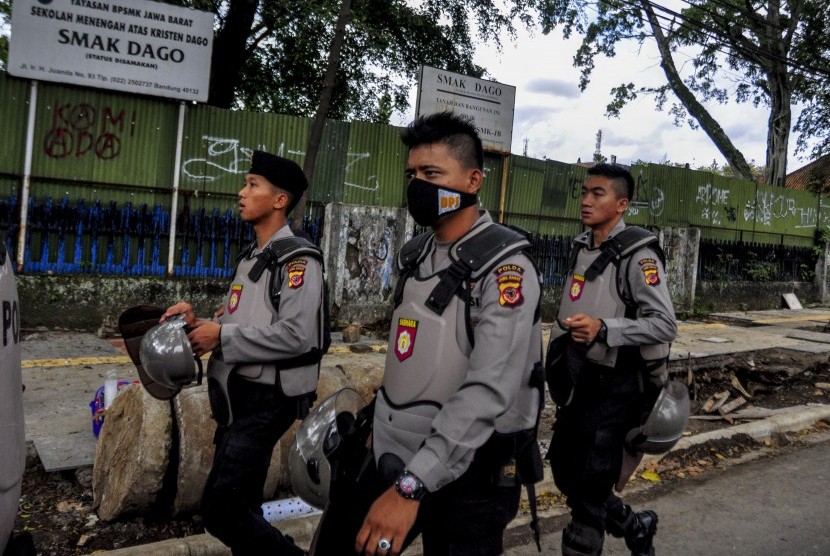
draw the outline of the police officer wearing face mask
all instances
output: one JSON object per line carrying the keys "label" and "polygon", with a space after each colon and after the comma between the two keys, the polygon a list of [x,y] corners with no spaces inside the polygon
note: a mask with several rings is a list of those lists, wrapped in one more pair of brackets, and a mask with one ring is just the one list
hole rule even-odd
{"label": "police officer wearing face mask", "polygon": [[[655,236],[644,229],[626,226],[622,218],[633,192],[634,182],[630,173],[620,166],[600,164],[589,169],[581,194],[581,220],[589,229],[573,241],[570,268],[548,354],[548,384],[558,409],[549,453],[554,479],[560,491],[566,495],[572,519],[562,534],[563,556],[595,556],[602,553],[605,532],[624,539],[633,556],[654,556],[653,540],[657,527],[657,515],[651,510],[635,512],[611,491],[621,490],[636,466],[639,456],[626,446],[627,432],[642,424],[666,382],[669,345],[677,331],[673,307],[666,284],[663,255]],[[552,359],[563,363],[551,368]],[[557,357],[557,351],[565,351],[565,356]]]}
{"label": "police officer wearing face mask", "polygon": [[240,218],[252,224],[257,239],[241,256],[224,305],[215,319],[197,319],[190,303],[180,302],[167,309],[161,320],[183,313],[191,329],[188,336],[195,355],[212,352],[207,372],[212,413],[217,423],[214,460],[202,497],[202,513],[206,529],[232,549],[233,556],[270,555],[300,555],[305,553],[263,518],[261,507],[265,480],[275,444],[296,419],[304,417],[316,392],[323,339],[323,275],[320,251],[309,242],[293,235],[286,219],[308,185],[301,168],[294,161],[256,150],[244,186],[238,195]]}
{"label": "police officer wearing face mask", "polygon": [[489,214],[477,208],[477,195],[484,181],[482,143],[469,120],[446,112],[419,117],[402,132],[402,140],[410,150],[406,167],[408,209],[417,223],[433,230],[410,240],[398,255],[399,274],[383,383],[375,399],[372,438],[373,482],[364,480],[343,509],[331,503],[316,535],[316,555],[360,553],[371,555],[399,554],[420,532],[425,555],[462,554],[482,556],[502,554],[503,532],[518,510],[521,482],[536,482],[541,462],[535,435],[541,400],[540,366],[542,351],[539,313],[540,277],[526,251],[530,244],[524,235],[493,222]]}

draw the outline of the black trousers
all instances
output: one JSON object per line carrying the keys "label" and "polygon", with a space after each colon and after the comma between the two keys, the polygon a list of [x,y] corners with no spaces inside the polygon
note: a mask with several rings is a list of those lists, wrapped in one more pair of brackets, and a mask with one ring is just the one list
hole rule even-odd
{"label": "black trousers", "polygon": [[625,435],[630,429],[639,425],[652,408],[657,392],[648,382],[643,387],[636,372],[605,368],[587,364],[580,375],[572,404],[558,409],[548,456],[556,485],[567,498],[573,520],[605,533],[607,518],[618,519],[624,511],[622,502],[613,492],[613,487],[620,476]]}
{"label": "black trousers", "polygon": [[232,374],[229,384],[229,394],[234,420],[229,427],[219,427],[216,432],[213,464],[202,497],[202,513],[206,530],[231,548],[233,556],[284,555],[300,555],[304,552],[296,547],[290,538],[284,536],[264,519],[261,509],[264,485],[274,446],[299,415],[297,399],[286,399],[279,394],[277,388],[253,383]]}
{"label": "black trousers", "polygon": [[[506,527],[517,514],[520,500],[520,486],[515,475],[505,475],[502,465],[474,461],[466,473],[437,492],[431,494],[421,503],[416,522],[405,543],[406,547],[421,533],[424,556],[496,556],[503,553],[503,537]],[[371,457],[366,468],[351,492],[343,491],[328,504],[315,535],[312,556],[348,556],[354,554],[355,539],[374,500],[392,485],[392,472],[381,476]]]}

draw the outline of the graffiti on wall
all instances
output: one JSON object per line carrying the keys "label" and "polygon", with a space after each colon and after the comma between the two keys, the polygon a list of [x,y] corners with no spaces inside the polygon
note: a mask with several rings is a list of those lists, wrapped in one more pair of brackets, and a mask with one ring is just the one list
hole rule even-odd
{"label": "graffiti on wall", "polygon": [[698,187],[695,200],[698,205],[701,205],[699,214],[700,218],[714,226],[718,226],[722,225],[726,222],[735,223],[737,219],[737,211],[735,207],[729,204],[730,198],[730,190],[728,189],[715,187],[708,183]]}
{"label": "graffiti on wall", "polygon": [[49,130],[44,138],[43,145],[45,154],[51,158],[59,159],[71,156],[78,157],[93,156],[101,160],[109,160],[117,158],[121,152],[123,136],[128,129],[131,137],[135,132],[136,112],[133,111],[129,120],[125,110],[106,106],[97,109],[88,103],[64,103],[56,101],[53,105]]}
{"label": "graffiti on wall", "polygon": [[[246,173],[250,167],[250,161],[254,150],[267,150],[266,146],[262,144],[252,147],[242,145],[239,139],[216,137],[206,135],[201,138],[206,147],[205,157],[197,157],[184,161],[181,167],[183,175],[187,178],[211,182],[229,175],[237,175]],[[281,144],[275,155],[285,156],[286,152],[292,154],[303,154],[296,151],[286,150],[285,145]]]}
{"label": "graffiti on wall", "polygon": [[357,153],[348,152],[347,157],[348,161],[345,168],[345,178],[344,185],[350,187],[362,190],[375,192],[379,190],[380,186],[377,175],[368,175],[364,184],[349,181],[349,175],[351,171],[352,173],[356,164],[367,160],[371,157],[371,153],[367,152]]}
{"label": "graffiti on wall", "polygon": [[[206,135],[201,138],[206,148],[204,157],[195,157],[183,161],[181,168],[184,177],[193,180],[201,180],[211,182],[229,176],[235,176],[245,174],[250,168],[250,162],[254,150],[263,150],[281,156],[305,157],[305,151],[287,147],[285,143],[280,143],[276,150],[269,150],[267,146],[262,144],[251,146],[243,145],[239,139],[218,137]],[[369,161],[372,153],[366,152],[354,153],[348,152],[345,170],[345,186],[363,190],[374,191],[379,190],[380,186],[377,175],[370,175],[362,182],[350,176],[356,174],[360,163]]]}
{"label": "graffiti on wall", "polygon": [[746,221],[752,221],[765,226],[771,226],[774,220],[786,219],[790,218],[794,219],[793,226],[799,228],[816,227],[818,220],[818,210],[814,207],[799,207],[795,198],[787,193],[780,193],[772,191],[759,191],[755,193],[755,198],[746,202],[744,206],[743,216]]}
{"label": "graffiti on wall", "polygon": [[638,215],[641,210],[647,210],[653,218],[657,218],[662,215],[665,207],[665,196],[663,190],[656,184],[649,184],[649,178],[640,172],[637,177],[635,183],[634,195],[629,204],[628,213],[634,216]]}

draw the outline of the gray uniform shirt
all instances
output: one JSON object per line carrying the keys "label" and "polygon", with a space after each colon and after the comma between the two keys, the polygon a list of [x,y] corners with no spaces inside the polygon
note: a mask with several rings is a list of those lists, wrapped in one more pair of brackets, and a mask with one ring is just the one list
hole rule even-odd
{"label": "gray uniform shirt", "polygon": [[[534,327],[534,316],[540,293],[539,280],[534,266],[524,254],[517,254],[506,258],[477,282],[473,288],[470,315],[473,322],[475,344],[470,355],[466,376],[461,386],[442,407],[432,423],[432,431],[406,467],[422,480],[430,492],[439,489],[459,477],[469,466],[476,451],[496,432],[510,433],[534,427],[539,405],[538,389],[527,387],[533,363],[540,360],[542,347],[541,328],[537,323]],[[445,251],[442,259],[440,251],[425,258],[418,270],[421,276],[428,276],[449,266],[450,262]],[[507,291],[508,284],[515,287],[515,278],[520,278],[519,286],[521,302],[515,297],[515,290]],[[488,213],[484,212],[476,224],[492,221]],[[514,279],[512,285],[505,279]]]}
{"label": "gray uniform shirt", "polygon": [[[322,299],[323,277],[321,264],[313,257],[302,255],[282,266],[279,314],[273,314],[272,324],[254,326],[241,322],[226,324],[229,307],[225,307],[225,313],[217,319],[221,324],[221,351],[224,362],[228,364],[265,363],[291,358],[305,353],[318,346],[319,327],[318,310]],[[276,232],[266,243],[293,235],[287,224]],[[238,281],[235,275],[229,294],[228,303],[232,303],[233,285]],[[270,302],[265,302],[266,310],[274,313]],[[259,280],[267,280],[269,275],[266,271]],[[262,251],[258,248],[253,255]]]}
{"label": "gray uniform shirt", "polygon": [[[589,314],[594,318],[602,318],[607,327],[607,347],[616,347],[630,345],[669,344],[675,339],[677,331],[674,309],[669,294],[664,266],[654,251],[647,246],[636,251],[622,261],[618,279],[617,291],[627,291],[629,296],[638,304],[637,319],[632,319],[621,316],[608,316],[601,314]],[[568,310],[569,294],[574,282],[574,275],[571,271],[565,284],[565,290],[559,316],[564,318],[579,310]],[[575,241],[584,245],[583,249],[592,249],[593,241],[592,233],[589,231],[577,237]],[[609,237],[613,237],[626,227],[622,218],[609,233]],[[591,296],[598,294],[592,290],[590,282],[585,282],[580,296]]]}

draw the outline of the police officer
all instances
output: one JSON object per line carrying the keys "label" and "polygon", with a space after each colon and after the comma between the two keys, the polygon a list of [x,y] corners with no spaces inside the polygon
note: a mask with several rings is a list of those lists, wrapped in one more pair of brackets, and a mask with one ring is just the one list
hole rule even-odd
{"label": "police officer", "polygon": [[383,382],[375,401],[372,441],[373,459],[379,477],[377,486],[356,489],[356,497],[368,492],[370,497],[363,510],[332,512],[320,524],[316,554],[344,554],[349,545],[332,530],[356,512],[359,519],[350,539],[356,553],[374,555],[399,554],[418,533],[422,533],[424,554],[465,554],[481,556],[502,554],[503,532],[518,510],[521,490],[514,460],[519,444],[534,445],[541,395],[532,379],[541,359],[541,329],[537,310],[540,296],[539,274],[523,250],[530,246],[524,236],[493,222],[487,211],[479,211],[476,199],[484,178],[482,143],[470,121],[447,112],[419,117],[404,130],[401,140],[410,148],[406,168],[408,209],[417,223],[433,230],[413,239],[399,253],[399,276]]}
{"label": "police officer", "polygon": [[565,338],[569,383],[549,384],[558,408],[549,454],[556,486],[566,495],[572,519],[562,534],[562,554],[568,556],[601,554],[605,531],[624,538],[633,555],[654,555],[652,543],[658,521],[654,511],[635,512],[612,492],[615,485],[621,489],[632,469],[623,470],[625,434],[647,415],[667,377],[666,363],[677,325],[667,286],[662,253],[653,235],[640,228],[626,226],[623,219],[635,186],[630,172],[618,165],[600,164],[590,168],[581,193],[581,221],[590,229],[574,239],[572,261],[551,342]]}
{"label": "police officer", "polygon": [[161,320],[183,313],[191,329],[188,336],[196,356],[212,351],[207,372],[212,413],[217,422],[214,461],[203,493],[202,512],[206,529],[232,549],[233,556],[305,554],[263,518],[261,510],[264,482],[275,444],[295,420],[304,416],[318,384],[323,294],[323,274],[319,252],[296,240],[287,224],[287,217],[309,184],[299,166],[292,161],[261,151],[255,151],[244,185],[238,196],[240,218],[252,224],[257,239],[239,261],[225,304],[215,319],[197,319],[191,305],[182,301],[167,309]]}

